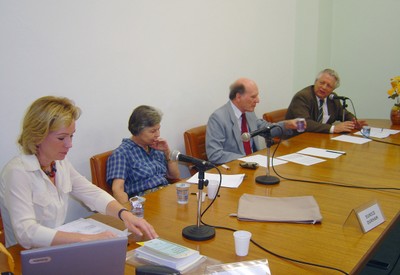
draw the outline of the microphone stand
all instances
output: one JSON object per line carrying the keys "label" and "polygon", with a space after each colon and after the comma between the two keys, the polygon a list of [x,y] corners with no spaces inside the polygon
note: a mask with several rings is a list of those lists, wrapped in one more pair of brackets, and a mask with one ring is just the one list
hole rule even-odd
{"label": "microphone stand", "polygon": [[346,121],[345,120],[345,115],[347,106],[348,106],[346,102],[346,98],[343,98],[343,105],[342,103],[343,107],[342,118],[342,122]]}
{"label": "microphone stand", "polygon": [[204,180],[204,176],[206,168],[207,167],[199,165],[195,167],[198,169],[198,194],[197,217],[197,224],[188,226],[183,229],[182,234],[186,239],[197,241],[202,241],[212,239],[215,235],[215,229],[212,227],[204,225],[201,225],[201,211],[202,197],[202,193],[203,187],[208,185],[208,180]]}
{"label": "microphone stand", "polygon": [[270,173],[270,148],[273,144],[273,141],[271,135],[271,130],[269,127],[266,131],[266,139],[265,137],[267,148],[267,162],[266,175],[256,177],[256,182],[261,184],[270,185],[278,184],[280,181],[280,179],[274,176],[271,176]]}

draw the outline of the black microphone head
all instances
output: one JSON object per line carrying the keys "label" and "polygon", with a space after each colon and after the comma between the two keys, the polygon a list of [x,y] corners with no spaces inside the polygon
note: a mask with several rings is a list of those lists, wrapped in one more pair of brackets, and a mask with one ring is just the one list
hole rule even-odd
{"label": "black microphone head", "polygon": [[174,161],[178,161],[179,159],[178,160],[180,153],[178,150],[173,150],[170,154],[170,159]]}
{"label": "black microphone head", "polygon": [[244,132],[241,136],[242,141],[246,142],[250,140],[251,138],[251,134],[247,132]]}

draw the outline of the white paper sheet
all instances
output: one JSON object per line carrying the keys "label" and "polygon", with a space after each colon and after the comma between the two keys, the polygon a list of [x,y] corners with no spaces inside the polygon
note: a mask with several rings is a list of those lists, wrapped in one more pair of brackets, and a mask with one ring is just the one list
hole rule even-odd
{"label": "white paper sheet", "polygon": [[316,156],[333,159],[345,154],[347,153],[343,151],[341,151],[328,149],[324,149],[312,147],[308,147],[304,149],[297,152],[298,153],[303,154]]}
{"label": "white paper sheet", "polygon": [[[234,188],[235,188],[239,187],[242,182],[244,178],[245,174],[228,175],[222,174],[222,180],[221,187]],[[220,178],[219,174],[217,174],[205,173],[205,179],[211,180],[215,180],[219,182]],[[191,177],[187,182],[197,184],[198,182],[198,173],[197,173]]]}
{"label": "white paper sheet", "polygon": [[331,139],[334,140],[346,142],[358,144],[363,144],[371,141],[370,139],[366,138],[356,137],[348,135],[342,135],[338,136]]}
{"label": "white paper sheet", "polygon": [[[385,138],[389,136],[390,135],[400,133],[400,130],[396,130],[381,128],[371,127],[370,133],[370,137],[379,138]],[[362,136],[362,133],[359,131],[353,134],[358,135]]]}
{"label": "white paper sheet", "polygon": [[110,231],[117,235],[119,237],[121,237],[126,236],[130,234],[127,230],[122,231],[110,226],[90,218],[84,219],[86,218],[81,218],[79,219],[57,227],[57,230],[67,232],[72,232],[86,234],[95,234],[100,233],[106,231]]}
{"label": "white paper sheet", "polygon": [[[258,154],[250,156],[249,156],[237,159],[246,162],[255,162],[259,164],[259,166],[266,167],[267,167],[267,156],[261,155],[262,154]],[[272,164],[272,159],[270,156],[270,165],[276,166],[278,165],[287,163],[287,161],[282,160],[275,158],[273,158],[273,162]]]}
{"label": "white paper sheet", "polygon": [[280,159],[282,159],[299,164],[303,165],[308,166],[322,162],[327,160],[300,154],[296,153],[292,153],[292,154],[285,155],[283,156],[279,156]]}

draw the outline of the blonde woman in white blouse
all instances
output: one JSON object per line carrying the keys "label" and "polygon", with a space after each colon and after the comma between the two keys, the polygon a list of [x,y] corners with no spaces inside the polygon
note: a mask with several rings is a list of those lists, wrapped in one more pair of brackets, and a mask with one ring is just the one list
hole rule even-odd
{"label": "blonde woman in white blouse", "polygon": [[119,218],[124,221],[126,227],[134,234],[151,239],[158,237],[154,229],[146,220],[137,217],[128,211],[110,195],[90,182],[83,176],[76,171],[66,157],[68,152],[72,146],[72,139],[75,132],[75,122],[80,116],[80,110],[70,99],[50,96],[46,96],[38,99],[30,106],[24,118],[22,129],[18,142],[23,153],[7,163],[0,176],[0,202],[1,212],[5,229],[6,245],[8,247],[17,243],[26,248],[41,247],[69,243],[110,238],[115,236],[110,232],[104,232],[97,234],[87,234],[64,232],[54,229],[65,222],[68,206],[68,198],[70,194],[75,196],[92,210]]}

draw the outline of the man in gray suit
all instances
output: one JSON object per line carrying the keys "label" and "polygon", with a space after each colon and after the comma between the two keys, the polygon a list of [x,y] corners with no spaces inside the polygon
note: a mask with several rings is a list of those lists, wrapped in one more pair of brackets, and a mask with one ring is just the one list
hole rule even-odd
{"label": "man in gray suit", "polygon": [[[296,93],[293,98],[289,106],[285,119],[291,119],[301,117],[306,119],[308,132],[333,133],[350,132],[355,129],[361,129],[363,125],[367,125],[365,121],[356,120],[355,116],[351,113],[344,109],[339,99],[330,99],[329,97],[340,84],[340,79],[337,73],[331,69],[325,69],[318,74],[313,85],[307,87]],[[334,125],[335,121],[341,121],[341,122]]]}
{"label": "man in gray suit", "polygon": [[[272,124],[256,117],[254,110],[259,100],[259,93],[258,88],[255,82],[249,79],[244,78],[240,78],[230,86],[229,101],[224,105],[215,111],[210,117],[207,124],[206,137],[206,151],[208,160],[215,164],[222,164],[245,156],[260,149],[259,145],[256,138],[251,138],[248,144],[248,149],[246,150],[246,145],[241,138],[243,127],[247,127],[247,132],[251,132],[272,125]],[[280,127],[273,127],[270,132],[272,137],[283,135],[289,137],[292,133],[291,129],[296,129],[296,119],[277,123]],[[242,114],[245,114],[244,125],[242,125],[243,119]],[[265,133],[261,135],[265,136]]]}

